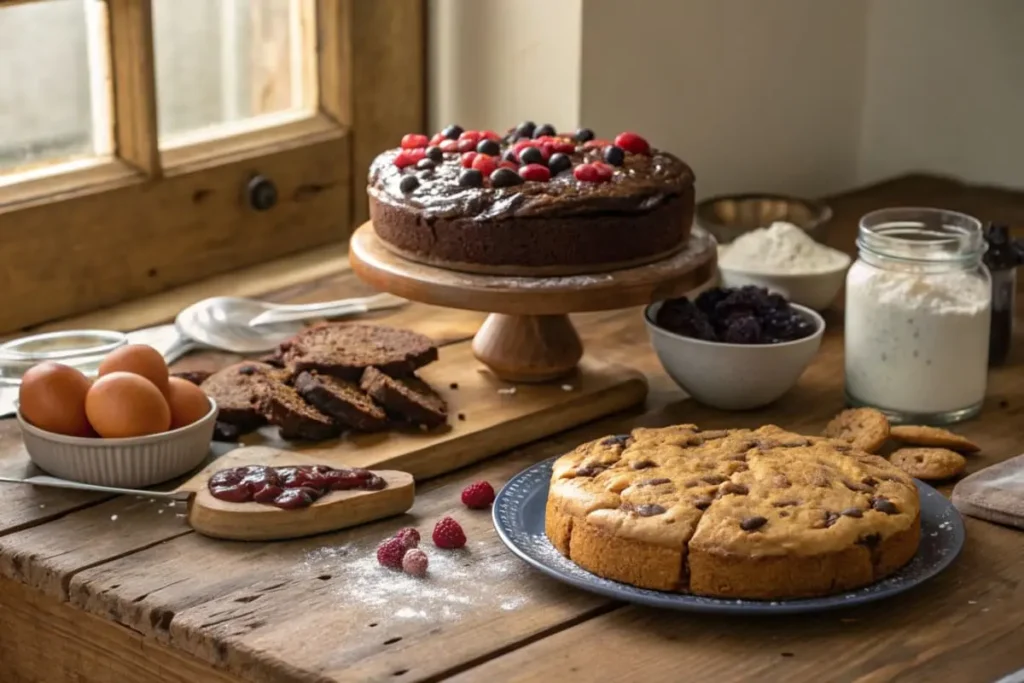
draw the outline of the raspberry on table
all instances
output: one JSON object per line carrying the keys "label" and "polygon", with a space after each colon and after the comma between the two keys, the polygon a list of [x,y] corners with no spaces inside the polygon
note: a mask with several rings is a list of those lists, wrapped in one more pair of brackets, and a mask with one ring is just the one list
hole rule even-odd
{"label": "raspberry on table", "polygon": [[410,527],[406,527],[401,529],[395,534],[394,538],[401,540],[407,549],[414,548],[418,546],[421,539],[419,532],[414,528]]}
{"label": "raspberry on table", "polygon": [[467,540],[464,531],[457,521],[450,517],[446,516],[437,523],[432,534],[432,540],[437,547],[445,549],[457,549],[465,546]]}
{"label": "raspberry on table", "polygon": [[481,509],[486,508],[492,504],[495,498],[495,493],[493,487],[486,481],[481,481],[469,485],[461,492],[461,501],[468,507],[472,509]]}
{"label": "raspberry on table", "polygon": [[426,575],[429,563],[428,557],[425,552],[417,548],[412,548],[406,552],[401,562],[401,567],[405,573],[418,577],[422,577]]}
{"label": "raspberry on table", "polygon": [[396,538],[390,538],[381,543],[378,547],[377,552],[377,561],[383,566],[394,569],[402,569],[402,559],[408,550],[402,539]]}

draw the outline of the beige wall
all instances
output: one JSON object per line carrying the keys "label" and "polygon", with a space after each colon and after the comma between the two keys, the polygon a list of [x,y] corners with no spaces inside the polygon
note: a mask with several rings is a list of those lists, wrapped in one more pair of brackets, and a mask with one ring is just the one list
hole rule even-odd
{"label": "beige wall", "polygon": [[819,195],[915,170],[957,175],[971,181],[1024,187],[1024,0],[432,0],[431,111],[435,129],[450,121],[501,129],[528,117],[570,129],[580,122],[607,136],[629,127],[686,159],[696,168],[699,195],[760,190]]}
{"label": "beige wall", "polygon": [[428,19],[430,26],[428,65],[428,116],[432,132],[454,122],[468,128],[503,130],[525,119],[551,123],[562,130],[574,126],[579,118],[581,15],[582,0],[430,0]]}
{"label": "beige wall", "polygon": [[868,72],[858,178],[870,181],[918,168],[961,177],[969,180],[1024,188],[1024,0],[870,0],[868,19]]}

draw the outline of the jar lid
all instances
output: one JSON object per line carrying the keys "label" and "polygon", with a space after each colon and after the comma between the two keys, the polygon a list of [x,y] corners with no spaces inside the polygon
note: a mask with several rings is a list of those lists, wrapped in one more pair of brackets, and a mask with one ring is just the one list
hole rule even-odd
{"label": "jar lid", "polygon": [[112,351],[127,344],[128,338],[123,332],[103,330],[69,330],[34,335],[12,340],[0,345],[0,384],[19,384],[24,373],[33,366],[44,361],[54,361],[73,367],[88,375],[95,374],[104,357]]}

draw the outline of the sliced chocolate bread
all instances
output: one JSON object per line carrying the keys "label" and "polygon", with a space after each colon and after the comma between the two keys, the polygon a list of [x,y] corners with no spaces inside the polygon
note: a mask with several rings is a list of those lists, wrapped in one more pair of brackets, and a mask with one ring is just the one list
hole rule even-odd
{"label": "sliced chocolate bread", "polygon": [[265,392],[260,403],[260,408],[267,421],[279,427],[282,438],[289,440],[302,440],[317,441],[332,438],[340,434],[343,426],[305,401],[294,388],[269,378],[266,382]]}
{"label": "sliced chocolate bread", "polygon": [[428,385],[417,377],[413,376],[394,378],[373,367],[369,367],[364,371],[360,384],[362,389],[385,408],[389,413],[414,424],[432,428],[447,423],[447,405],[443,398]]}
{"label": "sliced chocolate bread", "polygon": [[360,431],[378,431],[388,427],[388,419],[384,410],[366,393],[355,383],[328,375],[322,375],[312,371],[300,373],[294,380],[294,386],[302,398],[319,410],[345,425]]}
{"label": "sliced chocolate bread", "polygon": [[236,426],[241,434],[253,430],[266,422],[260,404],[264,391],[264,379],[278,377],[282,372],[266,364],[253,361],[246,361],[228,366],[206,378],[200,385],[204,392],[218,404],[218,421]]}
{"label": "sliced chocolate bread", "polygon": [[383,326],[352,323],[323,323],[304,330],[280,345],[275,362],[284,366],[295,376],[304,371],[313,371],[358,383],[365,368],[374,367],[391,376],[405,376],[413,374],[415,370],[438,359],[437,346],[428,337],[411,331]]}

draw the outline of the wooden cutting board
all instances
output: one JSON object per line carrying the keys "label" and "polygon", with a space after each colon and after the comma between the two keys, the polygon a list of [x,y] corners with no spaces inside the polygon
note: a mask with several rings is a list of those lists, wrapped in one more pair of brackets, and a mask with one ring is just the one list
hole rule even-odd
{"label": "wooden cutting board", "polygon": [[633,369],[585,357],[574,374],[551,383],[512,385],[497,378],[476,361],[469,341],[441,347],[439,360],[418,372],[448,403],[450,415],[448,426],[426,432],[413,429],[393,430],[381,433],[346,435],[339,439],[313,443],[284,441],[275,427],[269,426],[242,438],[245,445],[261,445],[316,456],[316,461],[341,466],[396,470],[410,473],[419,479],[435,476],[643,402],[646,398],[647,384],[642,374]]}
{"label": "wooden cutting board", "polygon": [[961,513],[997,523],[1024,529],[1024,455],[1020,455],[979,471],[958,482],[952,493],[952,501]]}

